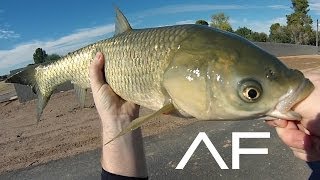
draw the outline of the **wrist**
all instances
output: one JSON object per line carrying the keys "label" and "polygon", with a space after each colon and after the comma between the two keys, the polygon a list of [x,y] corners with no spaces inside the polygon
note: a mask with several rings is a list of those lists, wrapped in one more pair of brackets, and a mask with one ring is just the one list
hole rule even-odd
{"label": "wrist", "polygon": [[103,136],[107,138],[110,136],[110,138],[113,138],[115,136],[131,123],[132,120],[136,118],[135,117],[128,115],[121,115],[105,114],[107,115],[102,115],[100,116],[102,131],[104,133]]}
{"label": "wrist", "polygon": [[102,167],[107,171],[116,174],[133,177],[146,177],[147,173],[146,162],[144,153],[142,136],[140,128],[119,137],[113,141],[106,145],[103,145],[107,142],[113,137],[109,138],[109,132],[107,136],[103,134],[103,142],[101,163]]}
{"label": "wrist", "polygon": [[116,174],[133,177],[147,177],[147,172],[143,144],[141,129],[137,129],[117,138],[113,141],[106,145],[105,144],[109,141],[116,136],[126,127],[130,124],[132,120],[138,117],[138,113],[132,114],[100,114],[102,131],[101,130],[102,138],[102,153],[101,164],[104,169],[109,172]]}

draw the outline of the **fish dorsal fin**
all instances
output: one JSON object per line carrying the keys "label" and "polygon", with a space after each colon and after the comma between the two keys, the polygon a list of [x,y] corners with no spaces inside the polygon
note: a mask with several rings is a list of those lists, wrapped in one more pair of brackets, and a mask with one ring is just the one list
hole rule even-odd
{"label": "fish dorsal fin", "polygon": [[116,14],[115,31],[115,35],[121,34],[121,33],[132,30],[132,29],[127,19],[120,10],[119,8],[115,7]]}

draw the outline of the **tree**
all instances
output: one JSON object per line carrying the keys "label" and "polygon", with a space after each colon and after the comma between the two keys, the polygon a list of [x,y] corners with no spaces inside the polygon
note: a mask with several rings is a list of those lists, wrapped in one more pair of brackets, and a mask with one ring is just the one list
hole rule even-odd
{"label": "tree", "polygon": [[38,48],[35,50],[35,54],[34,52],[33,57],[35,64],[37,64],[45,62],[45,60],[47,57],[48,56],[44,50],[41,49],[43,48]]}
{"label": "tree", "polygon": [[312,28],[311,23],[312,25],[312,20],[310,16],[308,14],[309,11],[308,6],[309,8],[308,0],[291,0],[292,2],[292,9],[295,11],[291,14],[286,16],[287,18],[287,27],[290,33],[291,39],[294,43],[299,44],[307,44],[309,41],[310,37],[312,33]]}
{"label": "tree", "polygon": [[[316,32],[317,31],[313,30],[309,38],[308,46],[309,45],[314,45],[315,47],[316,43]],[[318,39],[318,44],[320,44],[320,39]]]}
{"label": "tree", "polygon": [[253,32],[250,37],[251,40],[257,42],[267,42],[268,36],[268,35],[262,32],[262,33],[257,32]]}
{"label": "tree", "polygon": [[268,35],[264,33],[254,32],[250,29],[246,27],[240,27],[234,32],[237,34],[249,40],[257,42],[266,42],[268,38]]}
{"label": "tree", "polygon": [[252,30],[246,27],[240,27],[234,32],[237,34],[241,36],[250,40],[251,38]]}
{"label": "tree", "polygon": [[229,22],[229,16],[227,16],[223,13],[220,13],[213,15],[211,21],[210,26],[213,27],[226,31],[233,32],[233,30]]}
{"label": "tree", "polygon": [[209,25],[207,21],[203,20],[198,20],[194,23],[200,25],[204,25],[208,26]]}
{"label": "tree", "polygon": [[270,42],[285,43],[291,43],[290,33],[289,32],[286,26],[282,26],[278,23],[275,23],[271,25],[270,28],[269,32],[270,32],[269,36],[269,40]]}
{"label": "tree", "polygon": [[46,61],[53,61],[57,60],[61,58],[61,56],[57,54],[50,54],[50,56],[49,54],[45,60]]}

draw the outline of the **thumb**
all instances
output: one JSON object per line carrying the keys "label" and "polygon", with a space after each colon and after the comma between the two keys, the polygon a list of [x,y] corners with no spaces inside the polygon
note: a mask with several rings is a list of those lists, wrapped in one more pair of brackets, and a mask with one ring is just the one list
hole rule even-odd
{"label": "thumb", "polygon": [[106,83],[104,75],[104,58],[102,53],[98,52],[95,57],[93,61],[90,66],[89,71],[90,81],[91,87],[94,92],[98,92],[102,85],[106,84]]}

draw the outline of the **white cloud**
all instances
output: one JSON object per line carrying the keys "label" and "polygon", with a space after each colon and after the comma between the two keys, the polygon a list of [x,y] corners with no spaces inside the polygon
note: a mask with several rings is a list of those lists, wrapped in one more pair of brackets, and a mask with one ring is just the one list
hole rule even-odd
{"label": "white cloud", "polygon": [[25,65],[31,63],[33,58],[33,54],[36,48],[40,47],[44,49],[47,53],[51,54],[52,53],[65,54],[95,41],[99,39],[104,39],[108,33],[114,32],[114,24],[109,24],[107,25],[77,30],[75,33],[56,39],[45,41],[41,41],[37,40],[18,45],[14,48],[9,50],[0,50],[0,74],[8,73],[9,69],[18,65]]}
{"label": "white cloud", "polygon": [[[277,4],[266,6],[245,5],[224,5],[204,4],[176,4],[178,5],[173,5],[165,6],[158,8],[149,9],[144,11],[142,11],[136,14],[139,17],[144,17],[153,15],[170,14],[178,13],[195,12],[211,11],[216,10],[222,11],[225,10],[234,10],[245,9],[243,10],[250,9],[258,9],[269,8],[277,10],[278,9],[291,10],[291,6]],[[313,3],[316,4],[320,4],[318,3]]]}
{"label": "white cloud", "polygon": [[279,23],[281,25],[285,25],[287,21],[286,17],[278,17],[273,19],[267,22],[271,24],[270,25],[275,23]]}
{"label": "white cloud", "polygon": [[184,24],[195,24],[196,20],[190,20],[192,19],[188,20],[184,20],[176,22],[175,24],[179,25]]}
{"label": "white cloud", "polygon": [[139,13],[138,14],[139,17],[143,17],[152,15],[169,14],[179,13],[190,12],[211,11],[209,10],[223,10],[240,9],[244,9],[248,8],[247,6],[235,5],[221,5],[203,4],[183,4],[178,5],[174,5],[166,6],[158,8],[151,9],[143,11]]}
{"label": "white cloud", "polygon": [[[114,31],[114,25],[112,24],[102,26],[77,30],[72,34],[59,38],[45,41],[41,40],[36,40],[18,45],[12,49],[8,50],[0,50],[0,73],[7,73],[9,68],[16,67],[18,63],[22,66],[32,62],[32,56],[36,48],[40,47],[46,50],[48,54],[54,53],[63,54],[72,51],[99,39],[103,39],[102,37],[111,32]],[[154,15],[195,12],[212,11],[217,10],[221,11],[226,10],[236,10],[243,9],[243,10],[264,8],[281,9],[287,9],[291,7],[282,5],[259,6],[243,5],[224,5],[202,4],[180,4],[176,5],[172,5],[141,11],[135,14],[136,17],[144,17]],[[286,24],[286,17],[281,17],[264,22],[248,19],[235,19],[231,18],[230,21],[234,29],[245,26],[255,31],[269,33],[269,29],[271,24],[278,22],[281,24]],[[19,34],[11,30],[2,28],[0,26],[0,39],[11,38],[18,38]],[[320,15],[320,4],[319,0],[310,0],[310,9],[313,11],[319,11]],[[196,20],[189,19],[177,22],[174,24],[183,24],[194,23]],[[0,13],[5,12],[0,9]]]}
{"label": "white cloud", "polygon": [[263,21],[252,20],[245,18],[241,20],[233,19],[230,20],[230,22],[235,30],[239,27],[243,27],[245,26],[250,29],[256,32],[263,32],[267,34],[269,34],[269,30],[271,25],[275,23],[280,23],[281,25],[285,25],[286,23],[286,18],[284,17],[276,17],[278,18],[270,19],[272,20],[261,22]]}
{"label": "white cloud", "polygon": [[20,35],[11,30],[8,30],[0,27],[0,39],[4,39],[19,38],[20,36]]}
{"label": "white cloud", "polygon": [[320,2],[318,1],[312,1],[309,3],[310,9],[312,11],[316,11],[314,12],[318,15],[320,15]]}
{"label": "white cloud", "polygon": [[[154,15],[167,14],[179,13],[192,12],[198,12],[216,10],[228,10],[251,9],[260,9],[264,8],[279,9],[289,10],[292,8],[289,6],[276,4],[267,6],[240,5],[222,5],[202,4],[180,4],[176,5],[173,5],[156,8],[143,11],[138,13],[137,16],[142,17]],[[257,20],[250,20],[246,18],[241,20],[230,17],[230,22],[234,29],[245,26],[255,31],[269,33],[269,29],[272,24],[277,22],[283,25],[287,24],[286,23],[286,17],[281,17],[272,19],[266,22],[262,22]],[[194,23],[194,20],[183,20],[181,21],[175,23],[177,24],[187,24]]]}
{"label": "white cloud", "polygon": [[2,13],[6,12],[2,9],[0,9],[0,40],[4,39],[5,40],[15,38],[19,38],[20,36],[19,34],[10,29],[10,25],[7,23],[3,22],[3,20]]}
{"label": "white cloud", "polygon": [[280,9],[288,10],[292,9],[288,6],[284,5],[270,5],[266,7],[269,7],[267,8],[276,9]]}
{"label": "white cloud", "polygon": [[[230,18],[230,20],[229,21],[235,31],[237,29],[240,27],[247,27],[252,30],[256,32],[263,32],[267,34],[269,34],[269,30],[271,25],[275,23],[279,23],[281,25],[285,25],[286,23],[286,17],[278,17],[267,21],[263,21],[251,20],[247,18],[239,19]],[[174,23],[177,24],[194,24],[196,20],[193,20],[190,19],[186,20],[182,20]],[[168,26],[173,24],[166,24],[164,25],[157,25],[160,26]],[[211,20],[205,20],[209,23],[210,23]]]}

